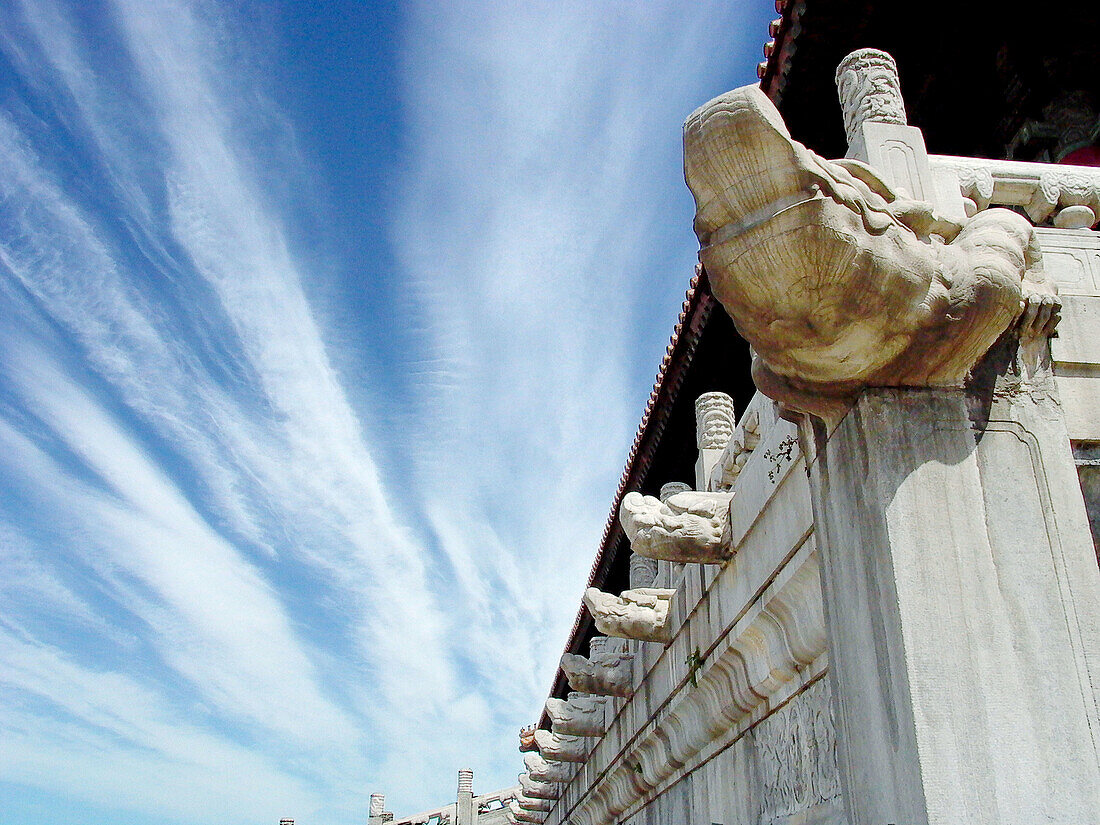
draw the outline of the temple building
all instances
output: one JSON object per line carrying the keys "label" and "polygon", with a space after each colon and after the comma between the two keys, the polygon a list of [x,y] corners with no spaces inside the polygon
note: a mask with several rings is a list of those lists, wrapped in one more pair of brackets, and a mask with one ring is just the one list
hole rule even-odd
{"label": "temple building", "polygon": [[694,197],[701,258],[625,468],[573,628],[540,720],[519,739],[525,771],[504,815],[509,822],[585,825],[1018,825],[1096,822],[1100,816],[1100,584],[1096,532],[1100,501],[1100,76],[1095,56],[1100,12],[1094,3],[1009,14],[1001,4],[874,4],[852,0],[779,0],[756,84],[703,103],[684,125],[685,177]]}

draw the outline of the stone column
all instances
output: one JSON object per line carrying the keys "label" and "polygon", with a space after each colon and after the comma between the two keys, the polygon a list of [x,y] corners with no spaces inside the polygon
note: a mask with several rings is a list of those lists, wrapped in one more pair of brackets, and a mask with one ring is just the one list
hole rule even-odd
{"label": "stone column", "polygon": [[477,818],[477,812],[473,800],[472,783],[473,771],[468,769],[461,769],[458,773],[458,781],[456,825],[475,825]]}
{"label": "stone column", "polygon": [[1026,825],[1093,821],[1100,809],[1100,587],[1083,501],[1042,338],[1015,358],[1015,338],[1008,338],[978,366],[979,377],[965,390],[867,389],[831,434],[803,423],[803,440],[816,447],[810,475],[830,647],[830,677],[834,687],[839,764],[851,825]]}

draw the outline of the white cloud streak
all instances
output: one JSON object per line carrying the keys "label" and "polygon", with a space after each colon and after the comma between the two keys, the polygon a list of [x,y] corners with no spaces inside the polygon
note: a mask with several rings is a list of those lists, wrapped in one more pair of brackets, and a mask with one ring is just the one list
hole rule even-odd
{"label": "white cloud streak", "polygon": [[[56,523],[0,525],[0,556],[18,565],[17,599],[0,610],[0,689],[16,699],[1,710],[0,779],[165,819],[329,816],[332,821],[361,821],[370,790],[385,790],[396,810],[422,809],[449,799],[457,767],[474,767],[480,791],[513,781],[515,729],[537,713],[570,623],[640,409],[691,270],[690,202],[679,180],[678,120],[722,84],[732,16],[724,6],[545,4],[412,5],[405,16],[401,74],[406,153],[391,220],[400,287],[398,363],[364,368],[381,384],[409,382],[413,400],[400,434],[406,467],[380,467],[366,410],[335,368],[326,329],[305,288],[327,276],[301,265],[285,209],[263,187],[263,170],[303,159],[242,141],[242,112],[276,120],[258,77],[236,72],[222,48],[244,37],[214,5],[173,0],[113,0],[109,17],[130,86],[114,90],[71,14],[53,0],[23,0],[19,16],[30,37],[3,35],[0,46],[38,92],[56,96],[65,121],[90,147],[131,241],[61,174],[19,119],[0,109],[0,290],[22,313],[0,346],[0,386],[23,415],[0,406],[0,466]],[[34,598],[114,654],[107,664],[22,608]],[[72,586],[62,564],[92,571],[90,592]],[[37,554],[49,538],[62,538],[54,559]],[[67,760],[75,767],[62,779],[50,779]]]}
{"label": "white cloud streak", "polygon": [[[726,4],[511,4],[464,4],[461,8],[421,2],[410,16],[403,58],[409,159],[392,235],[409,284],[411,327],[426,333],[412,345],[421,370],[416,489],[465,596],[460,603],[471,631],[458,640],[478,666],[481,689],[497,700],[513,727],[537,715],[573,617],[641,409],[692,270],[691,203],[679,170],[679,125],[684,115],[726,83],[734,15]],[[487,765],[498,784],[521,766],[513,753]],[[479,656],[479,651],[509,651],[505,657]]]}

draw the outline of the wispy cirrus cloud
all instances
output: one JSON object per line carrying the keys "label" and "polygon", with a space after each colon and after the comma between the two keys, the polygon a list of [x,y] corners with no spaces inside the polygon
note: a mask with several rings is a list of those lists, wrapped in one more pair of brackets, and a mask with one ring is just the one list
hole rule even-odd
{"label": "wispy cirrus cloud", "polygon": [[[403,58],[408,165],[404,169],[392,237],[409,284],[409,310],[418,334],[410,344],[419,378],[415,487],[446,561],[466,595],[455,608],[467,629],[456,642],[475,665],[478,683],[513,729],[498,735],[512,739],[516,724],[536,718],[576,609],[628,448],[694,264],[690,197],[681,181],[679,124],[687,112],[731,83],[730,56],[739,55],[747,83],[763,21],[739,34],[739,12],[726,4],[472,4],[450,10],[422,2],[410,14]],[[502,778],[520,765],[515,754],[499,753],[479,764]],[[507,650],[505,657],[479,656],[479,652]]]}
{"label": "wispy cirrus cloud", "polygon": [[[0,55],[14,80],[0,104],[0,545],[11,570],[0,609],[1,781],[141,823],[174,819],[361,821],[370,790],[385,790],[398,811],[448,801],[457,767],[474,767],[480,791],[513,781],[515,729],[537,713],[574,612],[626,450],[691,269],[690,203],[679,179],[679,118],[728,83],[738,14],[723,5],[409,5],[402,18],[398,90],[403,114],[393,192],[364,192],[362,202],[330,204],[310,188],[311,176],[329,174],[277,103],[262,44],[249,41],[249,11],[196,0],[111,0],[84,8],[54,0],[26,0],[0,12]],[[340,327],[372,328],[379,320],[315,298],[347,272],[303,242],[302,211],[331,215],[328,242],[349,226],[340,212],[377,209],[398,267],[363,273],[361,289],[399,294],[383,359],[338,349]],[[752,22],[745,38],[754,51],[763,25]],[[370,392],[349,382],[348,363]]]}

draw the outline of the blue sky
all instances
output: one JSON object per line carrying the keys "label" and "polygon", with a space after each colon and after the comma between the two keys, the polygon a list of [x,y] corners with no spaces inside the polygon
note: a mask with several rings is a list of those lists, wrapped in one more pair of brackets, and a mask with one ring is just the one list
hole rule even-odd
{"label": "blue sky", "polygon": [[399,816],[452,800],[459,767],[472,767],[478,793],[515,782],[517,727],[536,718],[568,634],[623,463],[695,262],[691,199],[681,179],[680,122],[696,106],[725,89],[754,81],[772,3],[309,3],[184,0],[14,0],[0,5],[0,714],[0,824],[205,822],[334,825],[365,822],[368,793],[382,790]]}

